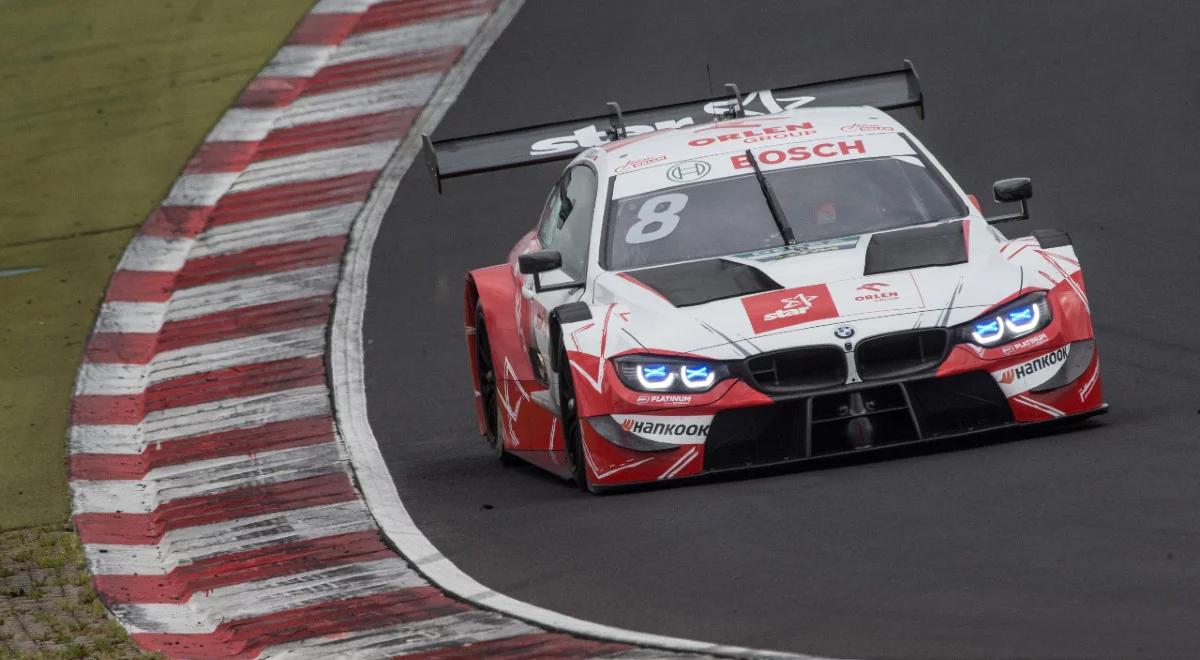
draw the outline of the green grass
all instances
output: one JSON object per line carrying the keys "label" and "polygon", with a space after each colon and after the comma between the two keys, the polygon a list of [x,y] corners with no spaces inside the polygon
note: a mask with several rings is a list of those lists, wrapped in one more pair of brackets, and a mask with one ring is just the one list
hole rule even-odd
{"label": "green grass", "polygon": [[312,0],[0,0],[0,259],[0,658],[142,658],[139,652],[92,591],[78,537],[65,527],[68,510],[65,463],[67,412],[80,355],[109,276],[134,230],[165,194],[188,157],[236,95],[272,55]]}
{"label": "green grass", "polygon": [[0,269],[39,268],[37,272],[0,278],[0,502],[0,530],[62,522],[68,513],[65,482],[65,429],[69,399],[81,352],[109,274],[133,232],[168,189],[189,155],[249,79],[262,67],[313,1],[309,0],[0,0],[0,90]]}
{"label": "green grass", "polygon": [[0,533],[0,618],[0,658],[156,658],[161,656],[142,654],[130,641],[121,626],[110,617],[92,588],[84,570],[84,555],[76,534],[58,527],[39,527]]}

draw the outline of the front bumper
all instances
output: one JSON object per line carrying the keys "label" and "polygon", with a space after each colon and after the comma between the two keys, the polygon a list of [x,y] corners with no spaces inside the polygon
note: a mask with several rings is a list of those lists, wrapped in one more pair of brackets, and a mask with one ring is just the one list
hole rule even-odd
{"label": "front bumper", "polygon": [[[736,396],[737,387],[710,408],[711,422],[702,438],[689,438],[664,450],[642,451],[612,443],[591,422],[584,425],[584,448],[591,484],[597,488],[632,485],[792,463],[1057,421],[1076,419],[1106,412],[1099,381],[1098,355],[1093,351],[1081,373],[1059,388],[1014,392],[1002,367],[976,360],[924,374],[823,389],[815,392],[771,397],[768,401]],[[681,409],[651,417],[666,422],[697,411]],[[1026,359],[1022,356],[1001,364],[1010,364]]]}

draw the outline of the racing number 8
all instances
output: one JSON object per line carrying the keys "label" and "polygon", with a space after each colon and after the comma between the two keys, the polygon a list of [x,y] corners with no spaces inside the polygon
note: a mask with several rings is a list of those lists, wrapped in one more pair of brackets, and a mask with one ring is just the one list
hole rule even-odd
{"label": "racing number 8", "polygon": [[637,244],[650,242],[661,239],[671,234],[676,228],[680,220],[680,214],[688,202],[688,196],[682,193],[668,193],[650,198],[643,203],[637,214],[638,221],[631,225],[624,239],[629,244]]}

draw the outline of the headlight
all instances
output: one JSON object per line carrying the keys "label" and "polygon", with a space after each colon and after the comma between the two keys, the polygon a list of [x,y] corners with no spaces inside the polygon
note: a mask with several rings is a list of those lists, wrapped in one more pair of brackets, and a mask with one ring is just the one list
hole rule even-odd
{"label": "headlight", "polygon": [[1028,295],[972,321],[957,327],[957,340],[963,342],[970,342],[985,347],[997,346],[1033,333],[1047,326],[1052,319],[1049,305],[1043,292]]}
{"label": "headlight", "polygon": [[728,366],[724,363],[717,361],[649,355],[628,355],[614,359],[619,377],[623,384],[633,390],[647,392],[680,392],[695,393],[709,390],[718,382],[731,376]]}

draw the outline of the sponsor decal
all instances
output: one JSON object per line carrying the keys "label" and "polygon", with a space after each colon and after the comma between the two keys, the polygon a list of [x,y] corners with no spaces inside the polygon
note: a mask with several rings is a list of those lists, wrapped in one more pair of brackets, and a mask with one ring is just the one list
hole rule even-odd
{"label": "sponsor decal", "polygon": [[[855,140],[851,142],[844,141],[821,143],[813,145],[796,145],[785,150],[775,149],[768,149],[756,153],[755,157],[761,165],[778,165],[785,162],[799,162],[806,161],[812,158],[830,158],[849,155],[854,153],[866,155],[866,146],[862,140]],[[734,169],[745,169],[753,167],[747,154],[739,154],[731,157],[731,163]]]}
{"label": "sponsor decal", "polygon": [[692,395],[682,394],[644,394],[637,397],[636,403],[640,405],[657,405],[686,406],[691,404],[693,398]]}
{"label": "sponsor decal", "polygon": [[1036,335],[1012,343],[1001,347],[1002,355],[1008,355],[1041,345],[1045,343],[1049,340],[1048,336],[1043,332]]}
{"label": "sponsor decal", "polygon": [[700,137],[690,140],[687,144],[697,147],[706,146],[717,143],[730,143],[753,144],[766,141],[784,139],[793,139],[815,134],[811,121],[797,124],[787,124],[780,126],[762,126],[758,124],[748,123],[733,124],[729,123],[699,130],[698,132],[706,130],[740,128],[741,130]]}
{"label": "sponsor decal", "polygon": [[[534,156],[568,152],[581,148],[598,147],[608,142],[607,126],[599,128],[593,124],[577,129],[570,135],[552,137],[536,141],[529,147],[529,155]],[[732,98],[709,102],[697,107],[686,116],[654,122],[653,124],[631,124],[626,126],[627,135],[631,137],[661,130],[681,128],[707,122],[717,115],[725,114],[737,104]],[[749,117],[778,113],[800,107],[812,102],[815,96],[777,97],[769,90],[750,92],[742,100],[744,114]]]}
{"label": "sponsor decal", "polygon": [[822,284],[763,293],[745,297],[741,300],[754,332],[758,334],[780,328],[839,316],[838,312],[826,285]]}
{"label": "sponsor decal", "polygon": [[675,444],[695,444],[704,442],[710,429],[713,415],[616,415],[611,416],[625,432],[637,435],[648,439]]}
{"label": "sponsor decal", "polygon": [[655,156],[631,160],[624,163],[614,168],[613,172],[619,174],[624,172],[631,171],[666,160],[667,158],[664,154]]}
{"label": "sponsor decal", "polygon": [[711,166],[705,161],[688,161],[676,164],[667,170],[667,177],[672,180],[678,182],[684,182],[697,180],[702,178],[708,174],[711,170]]}
{"label": "sponsor decal", "polygon": [[1006,396],[1012,396],[1031,389],[1049,380],[1058,370],[1067,358],[1070,350],[1070,345],[1065,345],[1054,350],[1017,365],[992,373]]}
{"label": "sponsor decal", "polygon": [[900,293],[892,289],[890,284],[883,282],[871,282],[862,285],[857,288],[857,294],[854,298],[855,301],[863,302],[866,301],[890,301],[900,298]]}
{"label": "sponsor decal", "polygon": [[707,436],[710,424],[682,423],[637,420],[630,418],[624,420],[621,425],[624,430],[628,432],[643,435],[692,436]]}
{"label": "sponsor decal", "polygon": [[839,129],[844,132],[874,133],[881,132],[895,132],[896,128],[886,125],[874,124],[853,123],[842,127]]}

